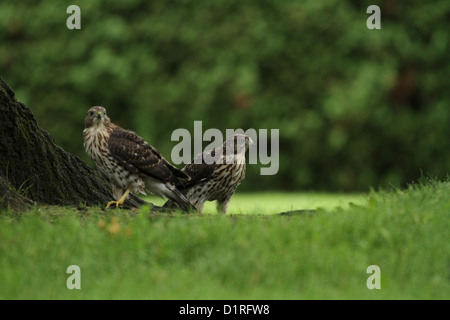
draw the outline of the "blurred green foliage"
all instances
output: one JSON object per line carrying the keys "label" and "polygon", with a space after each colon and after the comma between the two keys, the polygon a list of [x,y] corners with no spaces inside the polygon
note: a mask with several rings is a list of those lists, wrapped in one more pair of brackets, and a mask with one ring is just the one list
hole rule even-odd
{"label": "blurred green foliage", "polygon": [[[116,0],[80,0],[73,2],[29,1],[3,1],[0,5],[0,71],[3,78],[35,115],[41,127],[49,131],[61,146],[87,160],[82,144],[82,132],[85,113],[93,105],[104,105],[113,121],[126,128],[137,132],[169,158],[174,143],[170,139],[173,130],[183,127],[193,132],[193,120],[203,120],[203,130],[210,128],[231,128],[280,129],[280,170],[275,176],[260,176],[258,164],[249,166],[247,177],[240,189],[300,189],[355,190],[391,184],[401,184],[420,176],[420,170],[440,176],[448,172],[450,165],[450,67],[449,27],[450,2],[445,0],[429,2],[416,0],[355,1],[329,0],[282,1],[270,0],[180,0],[176,1]],[[366,7],[375,3],[381,7],[381,30],[368,30]],[[81,7],[81,30],[68,30],[66,9],[71,3]]]}

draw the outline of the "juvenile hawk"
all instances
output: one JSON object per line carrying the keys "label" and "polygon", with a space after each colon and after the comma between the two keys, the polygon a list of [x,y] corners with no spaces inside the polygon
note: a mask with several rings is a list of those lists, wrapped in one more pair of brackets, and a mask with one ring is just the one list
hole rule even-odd
{"label": "juvenile hawk", "polygon": [[169,163],[156,149],[135,133],[124,129],[112,123],[106,113],[106,109],[98,105],[88,110],[85,120],[85,128],[83,132],[85,150],[102,174],[111,185],[115,201],[108,202],[107,208],[114,204],[119,207],[124,202],[130,192],[139,193],[151,192],[161,197],[166,197],[170,199],[179,207],[184,210],[191,208],[189,201],[175,186],[189,181],[189,176]]}
{"label": "juvenile hawk", "polygon": [[222,213],[226,213],[231,198],[238,186],[245,178],[246,166],[245,152],[253,142],[249,136],[241,134],[236,134],[231,136],[220,146],[212,150],[206,151],[197,155],[191,162],[181,170],[192,178],[177,185],[179,189],[183,192],[194,207],[201,213],[205,202],[217,200],[217,210]]}

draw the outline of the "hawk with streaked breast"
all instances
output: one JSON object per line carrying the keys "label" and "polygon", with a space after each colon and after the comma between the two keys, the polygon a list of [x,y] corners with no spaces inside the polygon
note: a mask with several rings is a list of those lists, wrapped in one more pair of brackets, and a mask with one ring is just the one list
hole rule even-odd
{"label": "hawk with streaked breast", "polygon": [[106,113],[106,109],[100,106],[95,106],[88,110],[85,120],[85,127],[83,131],[84,145],[86,151],[101,173],[111,185],[115,201],[108,202],[107,208],[114,204],[118,206],[122,204],[131,192],[135,194],[149,192],[153,193],[163,198],[168,197],[179,207],[184,210],[192,208],[186,197],[175,186],[190,181],[188,175],[172,165],[161,155],[159,151],[150,145],[142,138],[135,133],[124,129],[112,123]]}
{"label": "hawk with streaked breast", "polygon": [[[227,139],[222,145],[212,150],[206,151],[197,155],[193,160],[181,170],[192,178],[188,181],[184,181],[177,185],[180,190],[197,210],[202,212],[205,201],[217,201],[217,212],[226,213],[231,198],[238,186],[245,179],[246,165],[245,153],[249,147],[253,142],[249,136],[241,134],[235,134]],[[170,205],[170,201],[165,206]]]}

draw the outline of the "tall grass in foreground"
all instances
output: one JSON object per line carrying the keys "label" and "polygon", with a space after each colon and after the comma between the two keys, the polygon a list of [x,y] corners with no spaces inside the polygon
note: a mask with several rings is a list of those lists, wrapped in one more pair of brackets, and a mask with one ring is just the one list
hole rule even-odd
{"label": "tall grass in foreground", "polygon": [[[254,208],[250,211],[226,216],[213,214],[195,215],[171,214],[150,214],[147,206],[138,211],[88,209],[79,211],[67,208],[44,207],[17,215],[8,211],[0,213],[0,299],[28,298],[37,299],[120,299],[344,299],[353,298],[384,299],[450,299],[449,263],[450,259],[449,229],[450,207],[450,182],[434,180],[413,185],[406,189],[389,192],[372,192],[366,201],[356,198],[352,205],[320,209],[315,214],[286,216],[274,215],[260,215],[261,211]],[[81,290],[66,289],[66,270],[69,265],[78,265],[81,270]],[[370,290],[366,287],[367,269],[371,265],[379,265],[381,272],[381,289]],[[264,194],[259,198],[255,195],[261,208],[270,207],[275,198],[289,206],[290,196]],[[335,195],[329,195],[322,200],[331,204]],[[236,205],[240,201],[236,194]]]}

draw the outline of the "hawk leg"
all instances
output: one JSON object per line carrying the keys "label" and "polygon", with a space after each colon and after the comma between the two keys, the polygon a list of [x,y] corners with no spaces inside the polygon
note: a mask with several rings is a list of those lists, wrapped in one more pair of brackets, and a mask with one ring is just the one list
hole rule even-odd
{"label": "hawk leg", "polygon": [[111,205],[115,205],[116,209],[119,205],[121,205],[123,204],[125,200],[128,196],[130,192],[130,189],[127,189],[120,199],[117,201],[111,201],[107,203],[106,209],[110,207]]}
{"label": "hawk leg", "polygon": [[217,211],[220,213],[226,214],[228,209],[228,207],[231,197],[229,197],[227,198],[222,200],[218,200],[216,204]]}

